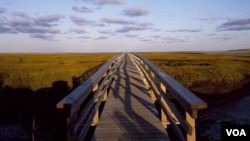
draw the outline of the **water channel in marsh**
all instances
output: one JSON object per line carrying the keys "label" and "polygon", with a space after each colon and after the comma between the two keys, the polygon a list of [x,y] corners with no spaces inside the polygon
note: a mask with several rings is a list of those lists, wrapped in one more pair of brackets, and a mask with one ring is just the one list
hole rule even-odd
{"label": "water channel in marsh", "polygon": [[197,129],[197,140],[200,141],[220,141],[221,139],[221,125],[250,125],[250,83],[247,83],[240,89],[231,92],[226,94],[218,94],[208,95],[204,94],[198,96],[208,103],[208,109],[200,111],[198,119],[196,125],[197,123],[196,131]]}

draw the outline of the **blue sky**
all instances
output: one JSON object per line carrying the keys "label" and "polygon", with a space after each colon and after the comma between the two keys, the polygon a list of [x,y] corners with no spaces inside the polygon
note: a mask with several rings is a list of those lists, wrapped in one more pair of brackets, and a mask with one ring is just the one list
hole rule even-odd
{"label": "blue sky", "polygon": [[0,0],[0,53],[15,52],[119,52],[174,51],[216,51],[246,48],[250,48],[250,0],[149,0],[39,0]]}

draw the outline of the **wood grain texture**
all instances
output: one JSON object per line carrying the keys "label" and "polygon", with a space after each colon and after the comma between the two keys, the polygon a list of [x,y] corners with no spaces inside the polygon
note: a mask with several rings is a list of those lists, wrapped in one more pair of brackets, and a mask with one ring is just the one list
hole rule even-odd
{"label": "wood grain texture", "polygon": [[99,123],[96,128],[95,132],[92,138],[93,141],[104,141],[109,140],[130,141],[152,141],[159,141],[163,140],[166,141],[170,140],[168,135],[163,126],[160,120],[156,109],[143,82],[143,79],[133,63],[130,59],[126,57],[120,68],[118,72],[114,82],[111,86],[108,96],[108,98],[101,116]]}
{"label": "wood grain texture", "polygon": [[196,111],[200,109],[206,109],[207,107],[207,103],[206,103],[181,84],[174,79],[148,60],[140,56],[137,56],[139,59],[143,61],[142,64],[143,65],[147,68],[148,74],[149,72],[153,72],[153,74],[157,77],[154,79],[159,79],[159,80],[163,86],[164,85],[166,88],[179,103],[193,118],[197,118],[197,113]]}

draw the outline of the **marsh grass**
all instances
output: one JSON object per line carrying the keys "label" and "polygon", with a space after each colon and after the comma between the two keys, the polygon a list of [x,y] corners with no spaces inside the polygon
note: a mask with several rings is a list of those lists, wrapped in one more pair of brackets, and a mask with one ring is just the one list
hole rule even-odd
{"label": "marsh grass", "polygon": [[236,87],[240,87],[245,81],[249,80],[250,74],[250,56],[223,55],[217,55],[198,53],[144,53],[139,55],[141,55],[149,59],[167,73],[185,86],[193,90],[197,90],[202,93],[224,93],[230,91]]}
{"label": "marsh grass", "polygon": [[90,69],[101,64],[105,63],[108,59],[112,58],[115,54],[0,54],[0,79],[2,88],[9,87],[14,89],[19,88],[29,88],[34,91],[43,88],[51,87],[52,83],[56,81],[66,81],[69,87],[72,87],[72,77],[77,77],[81,75]]}
{"label": "marsh grass", "polygon": [[[34,91],[43,88],[51,87],[52,83],[56,81],[66,81],[69,88],[72,88],[72,77],[80,76],[90,69],[104,63],[116,54],[0,54],[0,88],[10,87],[14,89],[19,88],[29,88]],[[163,70],[185,86],[192,89],[207,88],[209,93],[215,92],[210,86],[228,89],[230,87],[239,86],[250,77],[250,56],[220,55],[216,55],[197,53],[142,53],[139,54],[149,59]]]}
{"label": "marsh grass", "polygon": [[[0,54],[0,110],[1,114],[0,119],[0,127],[3,126],[7,128],[3,130],[9,133],[15,133],[15,140],[31,140],[31,135],[38,140],[64,140],[66,135],[65,121],[60,110],[56,109],[56,103],[60,101],[64,97],[75,87],[77,86],[73,78],[84,77],[84,79],[95,72],[102,64],[117,54],[78,54]],[[11,139],[0,134],[0,140],[11,140]],[[12,127],[18,126],[22,127],[14,131],[9,131]],[[17,135],[22,134],[26,135],[25,139],[20,139],[23,138]],[[34,130],[34,123],[36,127]]]}

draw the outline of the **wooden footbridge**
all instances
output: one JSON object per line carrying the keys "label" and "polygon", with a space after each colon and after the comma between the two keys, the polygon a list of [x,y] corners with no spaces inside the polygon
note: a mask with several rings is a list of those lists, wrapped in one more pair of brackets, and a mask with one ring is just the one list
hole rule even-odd
{"label": "wooden footbridge", "polygon": [[[63,99],[57,103],[57,108],[63,111],[66,127],[67,137],[67,141],[85,141],[91,127],[95,127],[95,130],[90,140],[97,141],[169,141],[171,136],[177,140],[186,141],[196,141],[195,119],[197,118],[197,110],[207,108],[207,104],[192,93],[149,61],[139,56],[125,52],[124,54],[116,56],[110,60],[105,64],[93,75]],[[171,135],[167,132],[167,128],[171,128]]]}

